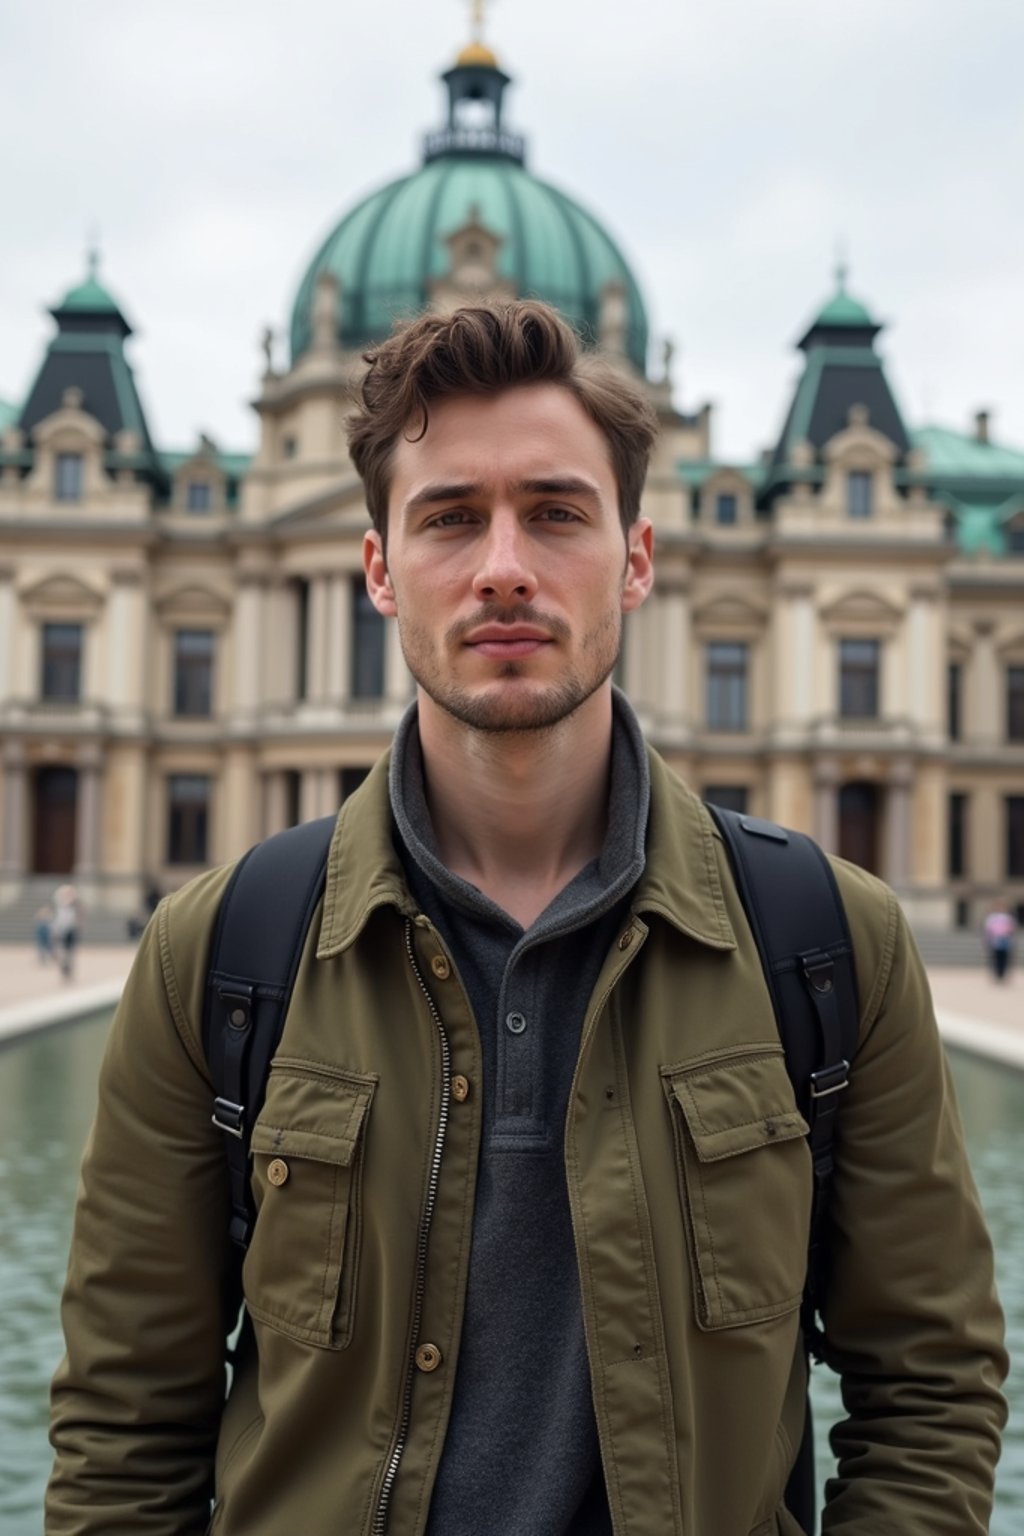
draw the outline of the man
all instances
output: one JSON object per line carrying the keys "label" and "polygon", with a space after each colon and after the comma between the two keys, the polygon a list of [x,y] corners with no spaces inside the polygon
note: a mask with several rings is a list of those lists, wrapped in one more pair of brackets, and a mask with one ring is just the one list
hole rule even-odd
{"label": "man", "polygon": [[[524,303],[419,319],[373,353],[350,439],[374,526],[365,539],[366,584],[378,611],[395,620],[418,691],[389,755],[339,813],[328,873],[251,1143],[258,1216],[243,1272],[247,1312],[226,1403],[222,1368],[228,1252],[223,1154],[199,1032],[209,937],[229,871],[213,871],[162,904],[147,931],[111,1037],[80,1197],[64,1309],[68,1353],[55,1381],[49,1536],[122,1531],[178,1536],[210,1529],[222,1536],[608,1536],[795,1536],[782,1496],[803,1426],[805,1371],[799,1324],[810,1202],[810,1162],[760,965],[719,838],[704,808],[644,744],[630,707],[610,686],[623,621],[652,587],[652,531],[638,510],[655,420],[630,383],[579,351],[573,334],[543,305]],[[836,865],[855,941],[862,1008],[860,1043],[842,1113],[827,1324],[829,1360],[842,1374],[848,1417],[837,1433],[825,1528],[851,1536],[962,1536],[987,1530],[1005,1365],[988,1241],[969,1174],[921,967],[893,896],[861,870]]]}

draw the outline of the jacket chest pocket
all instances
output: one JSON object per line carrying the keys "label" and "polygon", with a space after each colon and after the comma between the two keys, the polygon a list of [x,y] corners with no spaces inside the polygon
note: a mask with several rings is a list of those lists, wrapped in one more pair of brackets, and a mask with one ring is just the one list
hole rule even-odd
{"label": "jacket chest pocket", "polygon": [[781,1048],[770,1047],[661,1071],[673,1121],[683,1210],[694,1277],[698,1324],[705,1329],[734,1327],[784,1315],[800,1305],[806,1267],[812,1179],[806,1122],[798,1112]]}
{"label": "jacket chest pocket", "polygon": [[273,1062],[264,1105],[252,1131],[253,1189],[258,1213],[242,1272],[246,1305],[254,1318],[295,1339],[321,1347],[339,1349],[351,1342],[361,1230],[361,1192],[365,1123],[377,1081],[373,1078],[337,1072],[286,1059]]}

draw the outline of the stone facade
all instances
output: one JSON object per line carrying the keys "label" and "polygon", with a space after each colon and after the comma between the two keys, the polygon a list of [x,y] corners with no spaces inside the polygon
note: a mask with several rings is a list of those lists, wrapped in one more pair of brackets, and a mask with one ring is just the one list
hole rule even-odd
{"label": "stone facade", "polygon": [[[34,878],[73,873],[88,906],[121,914],[294,821],[332,812],[384,750],[412,690],[396,635],[367,605],[360,570],[366,507],[345,446],[344,419],[363,363],[344,333],[338,278],[322,271],[314,279],[309,346],[278,369],[269,338],[257,402],[259,445],[251,460],[221,453],[204,438],[191,453],[162,453],[150,444],[123,347],[130,328],[94,273],[54,311],[59,330],[26,407],[9,411],[0,446],[0,909],[32,891]],[[708,408],[687,416],[673,408],[669,350],[661,378],[646,380],[664,425],[644,500],[656,528],[657,580],[652,600],[628,620],[619,674],[652,741],[700,792],[814,833],[825,847],[863,862],[893,884],[920,926],[974,925],[995,896],[1024,908],[1024,456],[990,444],[985,417],[971,434],[904,431],[873,344],[878,329],[842,284],[802,342],[808,361],[781,443],[754,466],[715,461]],[[424,283],[425,301],[447,311],[462,297],[515,292],[497,265],[500,242],[475,203],[446,238],[451,270]],[[626,370],[624,288],[602,288],[593,341]]]}

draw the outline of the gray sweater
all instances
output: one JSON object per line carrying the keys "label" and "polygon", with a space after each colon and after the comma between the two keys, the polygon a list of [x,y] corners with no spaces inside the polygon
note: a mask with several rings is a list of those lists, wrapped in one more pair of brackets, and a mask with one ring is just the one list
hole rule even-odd
{"label": "gray sweater", "polygon": [[629,896],[643,869],[650,785],[644,743],[633,711],[616,692],[608,830],[601,856],[579,872],[526,931],[476,887],[454,875],[440,861],[426,800],[415,704],[405,715],[394,742],[390,788],[399,848],[413,894],[451,949],[477,1023],[482,1047],[484,1115],[466,1306],[452,1411],[430,1509],[429,1536],[610,1536],[611,1526],[599,1454],[563,1157],[563,1129],[585,1011],[603,959],[625,917]]}

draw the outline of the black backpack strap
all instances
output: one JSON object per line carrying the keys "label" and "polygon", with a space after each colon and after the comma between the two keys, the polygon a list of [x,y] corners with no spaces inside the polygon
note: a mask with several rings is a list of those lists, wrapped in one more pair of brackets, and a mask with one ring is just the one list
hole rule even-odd
{"label": "black backpack strap", "polygon": [[[798,1105],[809,1126],[808,1142],[813,1165],[813,1194],[806,1279],[801,1316],[805,1349],[819,1361],[824,1337],[818,1321],[824,1299],[827,1276],[827,1213],[833,1169],[833,1145],[838,1107],[859,1038],[859,1003],[853,949],[846,915],[832,868],[822,850],[812,839],[763,820],[708,805],[727,848],[739,893],[759,952]],[[785,1491],[785,1505],[808,1536],[818,1529],[813,1424],[808,1395],[803,1436]]]}
{"label": "black backpack strap", "polygon": [[280,832],[253,848],[239,861],[223,894],[211,947],[203,1016],[203,1042],[214,1087],[213,1121],[225,1134],[231,1208],[230,1236],[243,1252],[248,1245],[253,1222],[248,1148],[253,1124],[263,1103],[271,1061],[279,1041],[306,936],[325,884],[327,856],[336,818],[330,816]]}
{"label": "black backpack strap", "polygon": [[814,1187],[803,1320],[807,1348],[819,1359],[822,1336],[818,1322],[826,1278],[828,1201],[834,1162],[833,1149],[837,1112],[858,1041],[859,1003],[852,943],[843,903],[828,859],[812,838],[744,814],[709,805],[727,847],[740,896],[760,955],[799,1109],[808,1123]]}

